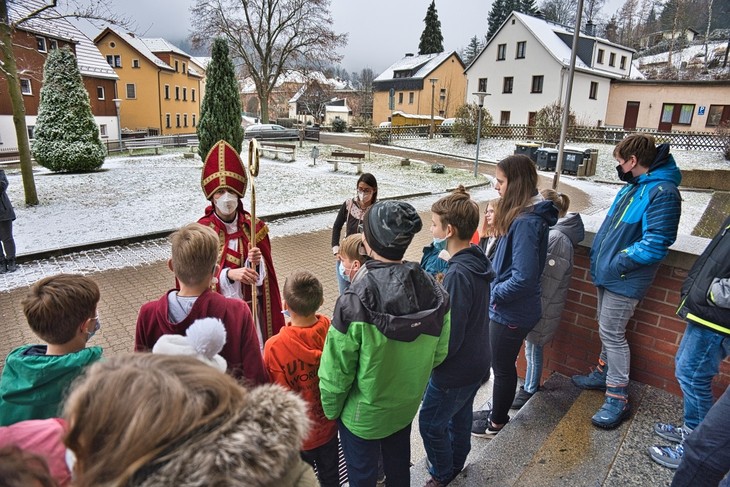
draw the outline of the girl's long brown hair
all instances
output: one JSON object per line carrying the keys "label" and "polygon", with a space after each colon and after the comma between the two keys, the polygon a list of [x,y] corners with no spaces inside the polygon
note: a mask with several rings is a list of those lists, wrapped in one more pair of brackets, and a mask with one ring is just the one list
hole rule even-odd
{"label": "girl's long brown hair", "polygon": [[69,423],[69,430],[64,441],[77,457],[74,486],[125,486],[137,471],[154,460],[174,455],[174,451],[166,451],[172,446],[184,443],[186,448],[194,448],[195,441],[208,432],[210,426],[223,423],[243,408],[246,402],[247,391],[232,378],[192,357],[138,353],[112,357],[89,368],[86,375],[76,386],[66,402],[65,417]]}
{"label": "girl's long brown hair", "polygon": [[513,221],[528,205],[531,198],[537,194],[537,172],[534,164],[530,158],[524,155],[514,155],[501,160],[497,165],[507,179],[507,188],[496,209],[495,224],[497,235],[506,235]]}

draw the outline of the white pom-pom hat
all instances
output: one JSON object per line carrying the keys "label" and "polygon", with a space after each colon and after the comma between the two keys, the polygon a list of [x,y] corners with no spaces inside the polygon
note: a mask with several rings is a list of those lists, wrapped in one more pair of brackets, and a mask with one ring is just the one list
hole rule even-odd
{"label": "white pom-pom hat", "polygon": [[160,354],[192,356],[224,372],[227,368],[227,361],[219,355],[226,341],[226,330],[221,320],[216,318],[203,318],[195,321],[186,331],[186,336],[170,334],[161,336],[154,346],[151,352]]}

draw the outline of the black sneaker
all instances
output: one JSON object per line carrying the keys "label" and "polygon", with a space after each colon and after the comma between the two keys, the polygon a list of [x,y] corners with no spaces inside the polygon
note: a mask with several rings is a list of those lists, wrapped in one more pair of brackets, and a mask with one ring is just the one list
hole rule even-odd
{"label": "black sneaker", "polygon": [[518,410],[523,407],[528,400],[533,396],[533,393],[528,393],[530,392],[525,391],[524,387],[520,387],[520,389],[517,393],[515,397],[511,406],[511,409],[515,409]]}
{"label": "black sneaker", "polygon": [[480,420],[486,420],[489,416],[491,412],[491,409],[486,409],[484,410],[474,411],[473,414],[473,421]]}

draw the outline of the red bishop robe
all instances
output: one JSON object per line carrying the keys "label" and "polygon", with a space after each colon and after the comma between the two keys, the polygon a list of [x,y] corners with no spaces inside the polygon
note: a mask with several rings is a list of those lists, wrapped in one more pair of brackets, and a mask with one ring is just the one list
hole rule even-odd
{"label": "red bishop robe", "polygon": [[[266,274],[263,284],[259,288],[257,303],[261,320],[260,327],[263,343],[285,326],[285,320],[281,312],[282,308],[280,293],[271,255],[271,245],[268,233],[268,228],[264,221],[257,219],[256,225],[255,244],[260,250],[266,266]],[[213,228],[219,236],[219,251],[221,272],[224,268],[235,269],[239,268],[246,262],[251,238],[251,217],[239,202],[238,213],[238,231],[232,234],[227,234],[225,225],[214,213],[214,209],[212,205],[206,208],[204,217],[197,221],[201,224]],[[243,299],[251,306],[251,285],[242,285]],[[229,240],[238,238],[238,252],[229,248]],[[216,291],[220,292],[220,287],[216,286]]]}

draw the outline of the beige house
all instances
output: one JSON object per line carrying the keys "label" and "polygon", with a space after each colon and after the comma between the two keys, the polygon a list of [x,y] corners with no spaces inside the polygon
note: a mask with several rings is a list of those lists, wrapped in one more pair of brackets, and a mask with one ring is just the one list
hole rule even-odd
{"label": "beige house", "polygon": [[457,109],[466,102],[466,79],[464,73],[465,66],[456,51],[435,54],[419,55],[408,54],[385,70],[373,81],[373,124],[377,125],[382,122],[391,121],[392,114],[396,111],[412,115],[430,116],[433,108],[434,116],[446,118],[454,117]]}
{"label": "beige house", "polygon": [[620,127],[628,130],[645,129],[686,132],[695,131],[714,131],[720,123],[730,121],[730,80],[714,81],[612,80],[605,120],[606,127]]}

